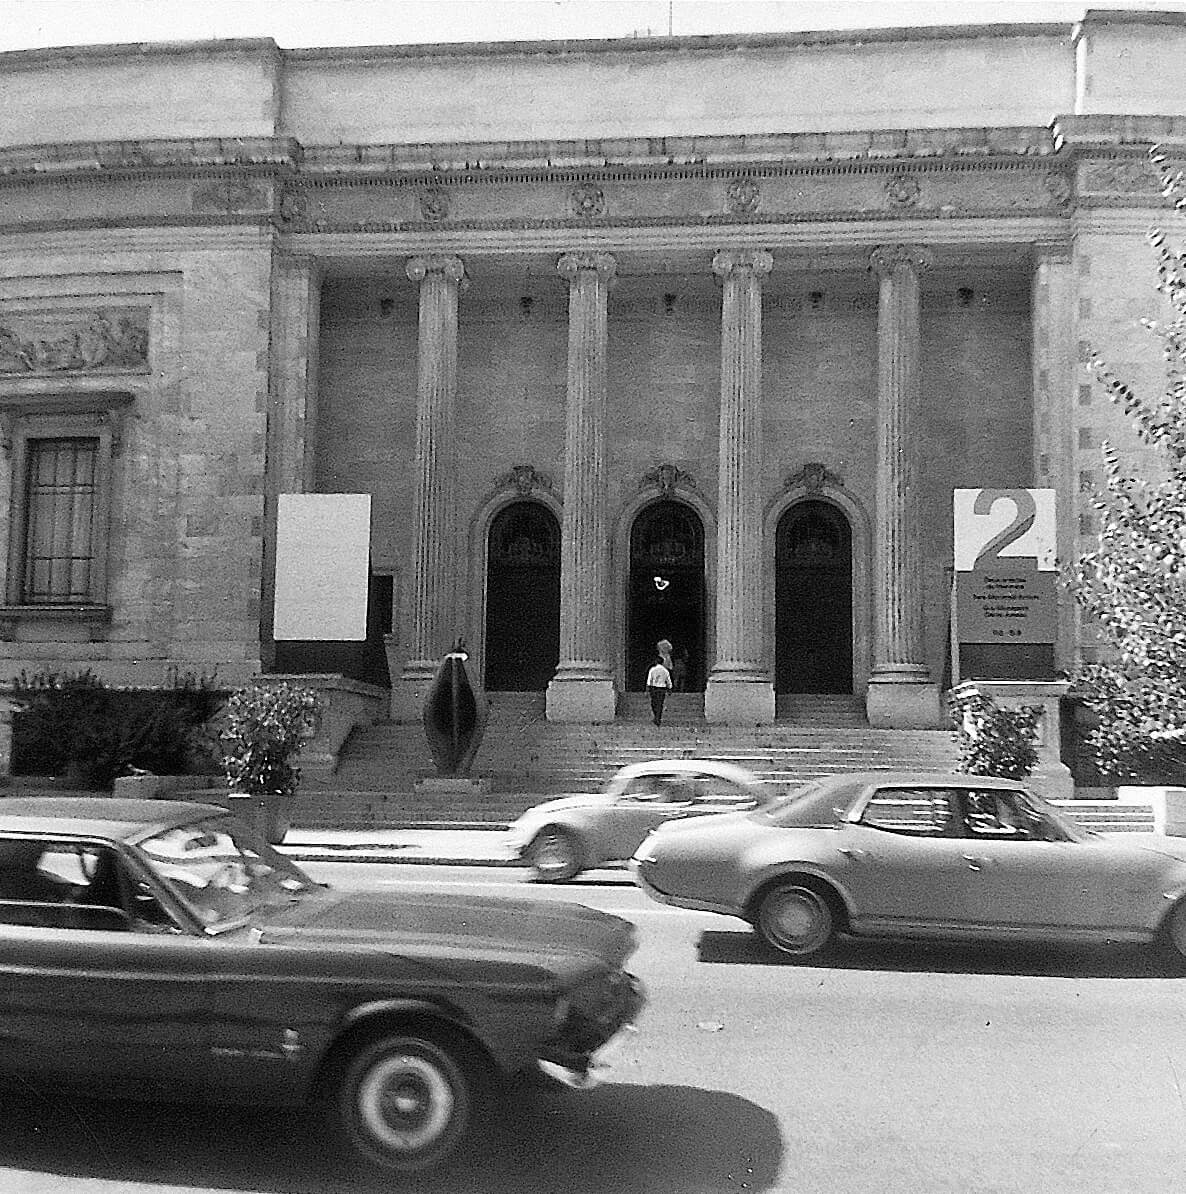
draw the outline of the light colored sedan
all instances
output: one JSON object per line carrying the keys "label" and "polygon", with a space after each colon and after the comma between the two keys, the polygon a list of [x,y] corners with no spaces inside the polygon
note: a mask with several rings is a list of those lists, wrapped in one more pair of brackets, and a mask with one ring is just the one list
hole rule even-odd
{"label": "light colored sedan", "polygon": [[803,960],[823,953],[839,935],[1008,940],[1158,943],[1186,957],[1186,839],[1153,834],[1088,832],[1013,781],[977,776],[881,772],[832,776],[806,785],[755,812],[716,819],[712,825],[666,824],[649,836],[630,861],[636,879],[649,895],[663,903],[739,917],[749,922],[772,950]]}
{"label": "light colored sedan", "polygon": [[628,859],[650,831],[669,820],[694,818],[754,809],[780,795],[782,790],[763,784],[745,769],[722,761],[685,759],[649,761],[631,764],[621,769],[602,792],[568,796],[544,802],[526,811],[508,830],[508,843],[513,853],[531,867],[536,879],[555,882],[571,879],[583,870],[611,861]]}

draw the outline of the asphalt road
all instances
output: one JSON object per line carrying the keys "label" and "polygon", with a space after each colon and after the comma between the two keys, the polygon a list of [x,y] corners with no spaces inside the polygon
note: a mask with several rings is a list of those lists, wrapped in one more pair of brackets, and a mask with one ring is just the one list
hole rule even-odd
{"label": "asphalt road", "polygon": [[[741,922],[649,904],[621,873],[603,873],[564,887],[528,886],[516,870],[311,863],[315,876],[344,885],[455,884],[585,902],[629,917],[640,927],[635,966],[651,998],[638,1032],[624,1039],[605,1083],[590,1091],[518,1086],[488,1163],[406,1187],[450,1194],[726,1194],[733,1191],[776,1191],[780,1194],[963,1194],[1014,1191],[1030,1194],[1170,1194],[1186,1181],[1186,978],[1146,953],[1135,951],[978,950],[966,947],[848,944],[828,964],[800,967],[767,958]],[[402,1188],[392,1182],[366,1182],[326,1160],[308,1121],[297,1115],[60,1100],[29,1094],[0,1101],[0,1190],[3,1194],[240,1191],[309,1194]]]}

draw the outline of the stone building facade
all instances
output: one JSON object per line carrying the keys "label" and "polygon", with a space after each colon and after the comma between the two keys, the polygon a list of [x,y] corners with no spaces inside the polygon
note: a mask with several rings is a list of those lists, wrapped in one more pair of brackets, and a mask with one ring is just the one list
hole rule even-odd
{"label": "stone building facade", "polygon": [[[1138,326],[1159,304],[1145,234],[1166,212],[1147,150],[1186,140],[1186,20],[1178,14],[1093,12],[1081,23],[608,41],[284,51],[269,41],[88,47],[0,54],[0,570],[0,673],[88,666],[119,684],[159,684],[171,670],[215,672],[230,683],[262,671],[340,672],[377,685],[385,713],[413,718],[435,659],[464,635],[487,689],[546,691],[550,719],[609,721],[621,693],[639,689],[656,638],[670,637],[710,722],[774,720],[784,691],[863,695],[871,725],[937,725],[947,657],[954,487],[1053,487],[1058,495],[1060,559],[1071,560],[1092,531],[1089,499],[1104,438],[1133,450],[1123,416],[1108,404],[1083,365],[1093,346],[1137,387],[1161,385],[1158,345]],[[288,492],[371,494],[372,617],[367,647],[276,643],[271,639],[276,495]],[[1054,662],[1065,669],[1088,648],[1069,600],[1062,603]]]}

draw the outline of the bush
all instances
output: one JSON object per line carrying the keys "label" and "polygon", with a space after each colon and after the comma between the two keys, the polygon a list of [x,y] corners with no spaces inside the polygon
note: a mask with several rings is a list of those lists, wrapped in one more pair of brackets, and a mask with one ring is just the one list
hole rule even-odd
{"label": "bush", "polygon": [[72,788],[109,790],[117,777],[135,768],[158,774],[208,773],[218,769],[208,724],[226,698],[210,678],[172,673],[161,689],[113,689],[88,670],[74,673],[23,673],[13,682],[14,724],[14,770],[20,773],[61,776]]}
{"label": "bush", "polygon": [[274,794],[295,795],[300,773],[292,761],[305,739],[315,731],[321,701],[315,690],[286,682],[268,683],[261,681],[232,692],[224,710],[220,732],[225,777],[230,790],[256,795]]}
{"label": "bush", "polygon": [[961,750],[960,770],[968,774],[998,776],[1018,780],[1027,777],[1038,763],[1036,744],[1038,720],[1042,712],[1041,707],[1029,706],[1013,709],[1002,709],[990,698],[975,689],[951,698],[951,707]]}

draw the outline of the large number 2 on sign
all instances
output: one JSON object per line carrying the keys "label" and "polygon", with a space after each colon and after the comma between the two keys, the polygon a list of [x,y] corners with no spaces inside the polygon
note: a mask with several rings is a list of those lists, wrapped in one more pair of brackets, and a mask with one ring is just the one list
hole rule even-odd
{"label": "large number 2 on sign", "polygon": [[1005,490],[995,489],[983,489],[976,497],[972,512],[977,515],[988,515],[999,500],[1006,500],[1013,503],[1015,511],[1013,520],[982,547],[975,560],[973,567],[976,571],[999,557],[1002,549],[1027,533],[1033,525],[1036,517],[1036,504],[1031,493],[1024,489]]}

